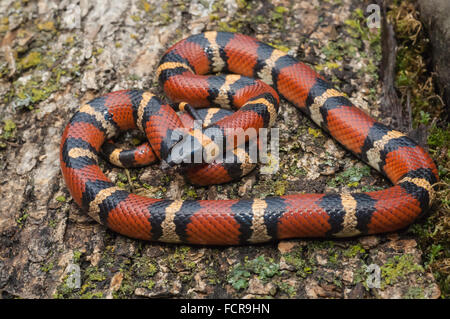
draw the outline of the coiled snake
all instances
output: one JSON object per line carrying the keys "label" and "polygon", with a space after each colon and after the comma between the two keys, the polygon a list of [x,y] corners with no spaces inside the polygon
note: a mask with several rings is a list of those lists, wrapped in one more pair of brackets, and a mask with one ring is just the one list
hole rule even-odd
{"label": "coiled snake", "polygon": [[[130,237],[161,242],[224,245],[256,243],[295,237],[344,237],[393,231],[407,226],[430,207],[433,196],[432,185],[438,181],[437,169],[427,152],[402,133],[377,122],[355,106],[340,92],[309,67],[283,52],[248,36],[225,32],[208,32],[188,37],[172,46],[161,59],[157,72],[159,82],[170,99],[177,104],[165,105],[153,94],[139,90],[127,90],[110,93],[84,104],[72,118],[63,133],[60,151],[61,169],[70,193],[78,205],[88,211],[91,217],[115,231]],[[149,142],[131,150],[122,150],[106,142],[104,150],[114,164],[121,166],[141,166],[160,159],[168,160],[173,143],[168,137],[176,128],[189,127],[188,134],[194,140],[200,136],[207,141],[212,142],[205,130],[192,127],[192,119],[186,111],[179,116],[176,112],[195,107],[219,106],[223,108],[233,108],[237,111],[214,122],[212,118],[223,111],[203,112],[204,126],[226,133],[226,129],[240,127],[257,129],[270,126],[275,121],[280,96],[293,104],[352,153],[388,177],[394,186],[384,190],[365,193],[339,194],[301,194],[245,200],[171,200],[148,198],[132,194],[118,187],[103,174],[98,164],[98,156],[104,143],[119,132],[137,128],[146,134]],[[189,168],[187,174],[194,182],[205,184],[209,181],[226,182],[248,172],[252,168],[244,161],[241,165],[231,167],[218,163],[202,164]],[[219,72],[233,73],[230,75],[205,75]],[[235,151],[236,158],[241,156],[240,151]]]}

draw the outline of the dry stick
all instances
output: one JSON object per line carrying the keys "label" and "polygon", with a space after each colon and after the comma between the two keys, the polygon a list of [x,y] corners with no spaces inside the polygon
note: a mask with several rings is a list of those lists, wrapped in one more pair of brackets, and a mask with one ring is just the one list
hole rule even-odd
{"label": "dry stick", "polygon": [[381,104],[383,109],[386,114],[392,114],[393,123],[391,125],[401,130],[409,128],[403,115],[402,106],[396,92],[394,85],[397,48],[397,43],[395,37],[395,33],[392,25],[388,23],[386,15],[386,9],[387,3],[391,0],[378,0],[382,8],[382,32],[381,36],[382,42],[382,53],[381,70],[380,70],[383,86],[383,96],[381,100]]}
{"label": "dry stick", "polygon": [[136,191],[135,190],[132,182],[131,176],[129,170],[125,168],[125,171],[128,181],[129,184],[132,192]]}
{"label": "dry stick", "polygon": [[13,147],[19,147],[23,145],[20,144],[8,141],[3,141],[6,143],[12,146]]}

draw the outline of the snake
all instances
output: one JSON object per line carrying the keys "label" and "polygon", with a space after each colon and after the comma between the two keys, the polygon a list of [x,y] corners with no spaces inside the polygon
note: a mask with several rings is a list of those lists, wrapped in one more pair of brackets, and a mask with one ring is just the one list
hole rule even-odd
{"label": "snake", "polygon": [[[92,218],[113,231],[132,238],[159,242],[207,245],[246,245],[280,240],[289,238],[350,237],[397,231],[409,225],[430,209],[434,196],[433,185],[438,182],[438,171],[429,154],[419,145],[403,133],[378,122],[352,103],[347,96],[309,66],[283,51],[249,36],[237,33],[210,31],[190,36],[172,45],[161,58],[156,73],[160,85],[172,103],[166,103],[148,91],[134,89],[111,92],[83,104],[70,120],[63,132],[60,147],[60,163],[63,177],[73,199]],[[160,160],[176,166],[172,151],[176,145],[199,145],[200,149],[217,144],[208,130],[226,136],[227,129],[240,127],[257,129],[270,127],[276,120],[280,99],[284,99],[305,114],[347,150],[379,172],[392,182],[392,186],[378,191],[311,194],[303,193],[252,199],[194,200],[151,198],[131,193],[113,183],[102,171],[99,165],[100,156],[106,156],[114,164],[124,167],[137,167]],[[211,162],[188,165],[187,176],[201,184],[213,179],[225,184],[253,169],[245,159],[230,168],[213,157]],[[149,140],[136,148],[121,149],[110,141],[121,132],[134,129],[143,132]],[[232,154],[240,158],[245,157],[242,144],[231,143]],[[171,136],[181,128],[185,130],[181,139],[175,140]],[[191,126],[197,117],[203,121],[201,126]],[[213,116],[227,110],[225,115],[213,120]],[[182,159],[192,156],[199,147],[193,147],[193,151]]]}

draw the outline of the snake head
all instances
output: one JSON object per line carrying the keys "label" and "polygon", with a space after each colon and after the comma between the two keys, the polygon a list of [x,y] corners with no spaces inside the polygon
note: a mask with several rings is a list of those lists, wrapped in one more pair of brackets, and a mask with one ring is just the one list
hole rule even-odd
{"label": "snake head", "polygon": [[182,164],[188,164],[195,163],[199,157],[201,162],[203,150],[201,143],[197,139],[190,135],[186,133],[180,141],[174,144],[164,161],[165,161],[168,166],[172,167],[176,165]]}
{"label": "snake head", "polygon": [[221,150],[223,135],[222,131],[218,128],[213,128],[212,127],[205,129],[193,129],[183,136],[178,142],[174,144],[164,161],[171,167],[181,163],[186,164],[211,163],[222,154]]}

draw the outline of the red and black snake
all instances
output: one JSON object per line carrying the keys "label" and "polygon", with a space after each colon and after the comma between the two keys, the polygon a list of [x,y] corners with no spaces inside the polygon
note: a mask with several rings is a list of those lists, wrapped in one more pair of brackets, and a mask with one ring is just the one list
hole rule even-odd
{"label": "red and black snake", "polygon": [[[161,59],[157,72],[159,82],[174,105],[164,104],[153,94],[139,90],[127,90],[110,93],[84,104],[72,118],[63,133],[60,151],[62,173],[72,196],[78,205],[87,210],[91,217],[115,231],[130,237],[147,240],[175,243],[230,245],[256,243],[295,237],[344,237],[393,231],[407,226],[430,207],[433,196],[433,184],[438,181],[437,169],[427,152],[402,133],[377,122],[350,102],[344,95],[308,66],[281,51],[248,36],[225,32],[208,32],[188,37],[172,46]],[[222,133],[231,127],[267,127],[274,123],[280,96],[301,110],[347,149],[385,175],[395,185],[387,189],[366,193],[320,194],[301,194],[245,200],[170,200],[141,197],[117,187],[103,174],[98,164],[98,157],[103,144],[119,132],[136,128],[146,133],[149,143],[132,150],[104,146],[113,163],[122,166],[139,166],[161,159],[168,160],[173,143],[167,137],[179,127],[188,127],[190,137],[194,140],[200,136],[211,142],[204,128],[214,128]],[[244,162],[237,168],[229,169],[214,162],[191,168],[188,174],[200,183],[216,177],[219,182],[226,182],[252,169]],[[238,109],[233,113],[214,122],[210,121],[214,114],[203,116],[210,118],[203,129],[193,128],[186,113],[176,114],[191,105],[199,108],[211,106]],[[241,75],[205,75],[223,72]]]}

